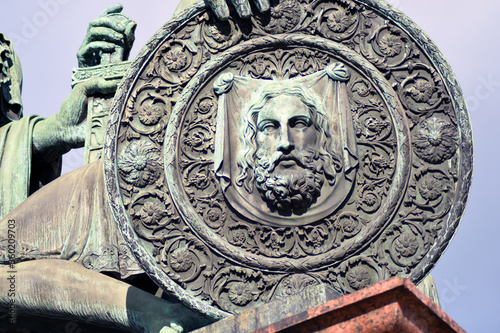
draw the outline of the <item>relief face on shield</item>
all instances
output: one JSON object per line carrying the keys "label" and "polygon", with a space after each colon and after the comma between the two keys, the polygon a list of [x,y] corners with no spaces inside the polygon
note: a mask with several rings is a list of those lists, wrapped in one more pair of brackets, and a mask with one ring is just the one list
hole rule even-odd
{"label": "relief face on shield", "polygon": [[345,85],[349,78],[349,72],[343,64],[336,63],[326,69],[304,77],[281,80],[264,80],[238,76],[228,73],[221,75],[213,86],[219,97],[215,157],[215,171],[228,202],[244,216],[250,216],[264,223],[279,224],[305,224],[330,214],[345,198],[352,185],[352,176],[357,163],[357,153]]}
{"label": "relief face on shield", "polygon": [[254,185],[271,210],[282,212],[302,213],[313,204],[321,194],[321,190],[325,181],[331,185],[335,183],[336,172],[341,168],[340,158],[334,150],[331,133],[327,132],[329,120],[319,99],[302,86],[286,84],[268,86],[255,94],[249,104],[248,110],[245,111],[240,133],[240,141],[242,145],[238,162],[240,169],[236,181],[238,186],[243,186],[251,194]]}

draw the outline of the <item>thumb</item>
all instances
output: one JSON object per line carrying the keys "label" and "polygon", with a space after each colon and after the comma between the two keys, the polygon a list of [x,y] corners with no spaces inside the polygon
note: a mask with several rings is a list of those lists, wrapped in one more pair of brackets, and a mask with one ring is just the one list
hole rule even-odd
{"label": "thumb", "polygon": [[137,25],[137,23],[133,21],[132,21],[127,24],[127,25],[124,32],[126,43],[126,45],[129,47],[127,48],[131,48],[135,39],[135,32]]}

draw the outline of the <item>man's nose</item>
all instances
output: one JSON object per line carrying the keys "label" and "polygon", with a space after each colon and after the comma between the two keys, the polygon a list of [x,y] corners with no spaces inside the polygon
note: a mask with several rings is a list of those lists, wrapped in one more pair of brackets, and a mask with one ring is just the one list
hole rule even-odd
{"label": "man's nose", "polygon": [[291,141],[290,140],[288,129],[286,126],[282,126],[280,132],[280,139],[278,143],[277,150],[287,153],[293,149],[293,145]]}

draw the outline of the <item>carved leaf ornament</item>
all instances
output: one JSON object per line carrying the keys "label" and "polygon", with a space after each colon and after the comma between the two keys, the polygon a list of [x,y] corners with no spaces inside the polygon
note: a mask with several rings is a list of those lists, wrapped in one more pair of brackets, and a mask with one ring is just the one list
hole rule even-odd
{"label": "carved leaf ornament", "polygon": [[157,284],[188,306],[216,318],[245,311],[260,304],[298,292],[310,285],[326,283],[344,295],[393,276],[404,276],[418,283],[436,263],[458,226],[469,191],[472,169],[472,136],[466,108],[457,80],[435,44],[408,18],[381,0],[283,0],[274,2],[269,12],[244,20],[234,15],[226,22],[217,21],[201,6],[188,9],[184,14],[168,23],[151,39],[134,62],[115,99],[105,148],[105,177],[112,211],[123,235],[147,273]]}

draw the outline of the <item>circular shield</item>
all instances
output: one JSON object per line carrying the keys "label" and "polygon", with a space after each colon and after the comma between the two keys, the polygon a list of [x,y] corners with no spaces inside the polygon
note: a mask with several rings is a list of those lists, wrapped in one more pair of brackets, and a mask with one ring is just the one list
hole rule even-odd
{"label": "circular shield", "polygon": [[460,221],[469,189],[472,166],[472,137],[464,100],[453,73],[433,43],[407,17],[383,2],[364,0],[282,0],[271,6],[271,11],[242,21],[235,13],[227,22],[216,21],[206,9],[194,7],[160,29],[136,60],[116,96],[109,125],[105,157],[105,177],[113,214],[134,254],[153,280],[188,306],[216,318],[245,311],[260,304],[297,292],[312,284],[326,283],[344,295],[393,276],[407,277],[417,283],[429,272],[448,244]]}

